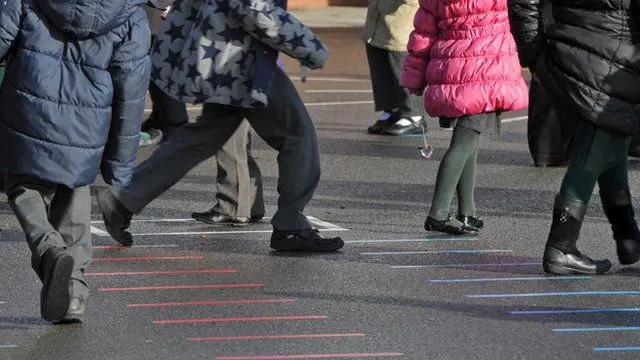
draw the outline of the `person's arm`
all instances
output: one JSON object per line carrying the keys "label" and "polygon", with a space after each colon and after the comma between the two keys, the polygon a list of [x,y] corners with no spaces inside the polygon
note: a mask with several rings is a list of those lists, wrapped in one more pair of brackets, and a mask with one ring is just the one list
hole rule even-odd
{"label": "person's arm", "polygon": [[5,61],[9,52],[13,47],[19,33],[22,14],[22,1],[16,0],[11,1],[6,1],[0,2],[0,59]]}
{"label": "person's arm", "polygon": [[544,0],[508,0],[509,18],[512,33],[516,42],[519,57],[521,65],[530,69],[534,67],[537,58],[545,43],[544,26],[542,19],[542,10],[544,6]]}
{"label": "person's arm", "polygon": [[296,18],[281,7],[277,6],[270,0],[229,0],[230,9],[239,21],[243,29],[261,42],[277,51],[285,53],[290,56],[299,60],[303,65],[313,69],[322,67],[328,58],[328,49],[313,33]]}
{"label": "person's arm", "polygon": [[414,31],[411,33],[407,47],[408,53],[403,66],[403,71],[400,83],[401,86],[407,88],[412,93],[421,95],[426,87],[426,71],[430,56],[431,49],[438,37],[439,33],[434,6],[437,4],[432,0],[420,0],[420,6],[414,18]]}
{"label": "person's arm", "polygon": [[106,183],[111,185],[126,186],[130,181],[136,162],[141,124],[144,115],[145,97],[148,87],[151,67],[149,55],[150,40],[151,36],[146,21],[142,21],[144,15],[141,11],[142,16],[138,18],[129,20],[130,27],[119,44],[115,47],[109,69],[113,83],[112,119],[108,141],[103,156],[101,170],[102,176]]}

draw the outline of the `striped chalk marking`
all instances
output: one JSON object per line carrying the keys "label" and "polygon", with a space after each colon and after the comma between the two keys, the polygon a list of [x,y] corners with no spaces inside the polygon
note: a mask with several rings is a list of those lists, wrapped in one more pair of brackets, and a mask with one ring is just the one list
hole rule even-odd
{"label": "striped chalk marking", "polygon": [[185,290],[208,289],[223,289],[246,288],[257,288],[266,286],[266,284],[258,283],[254,284],[244,283],[238,283],[236,284],[222,284],[200,285],[180,285],[158,286],[125,287],[115,288],[100,288],[99,291],[106,292],[114,292],[137,291],[169,290]]}
{"label": "striped chalk marking", "polygon": [[290,303],[295,301],[295,299],[247,299],[245,300],[236,300],[214,301],[194,301],[176,302],[154,303],[139,303],[126,305],[130,308],[147,308],[170,307],[199,306],[213,306],[236,305],[261,304],[274,303]]}
{"label": "striped chalk marking", "polygon": [[246,356],[217,357],[216,360],[279,360],[302,359],[324,359],[347,358],[362,358],[385,357],[400,357],[405,355],[402,353],[391,352],[387,353],[355,353],[333,354],[307,354],[285,355],[268,355]]}
{"label": "striped chalk marking", "polygon": [[433,238],[411,239],[391,239],[369,240],[346,240],[345,243],[391,243],[414,242],[445,242],[468,241],[477,241],[477,238],[450,237],[445,237],[441,238]]}
{"label": "striped chalk marking", "polygon": [[614,332],[623,331],[640,331],[640,327],[637,326],[633,327],[594,327],[572,328],[555,328],[551,330],[554,332],[597,332],[616,331]]}
{"label": "striped chalk marking", "polygon": [[217,323],[227,323],[250,322],[279,321],[308,320],[324,320],[329,318],[323,315],[291,315],[289,316],[273,316],[251,317],[238,317],[216,318],[204,318],[182,319],[156,320],[152,323],[161,325],[182,324],[194,324]]}
{"label": "striped chalk marking", "polygon": [[479,278],[451,279],[433,279],[428,282],[435,283],[462,283],[485,282],[506,282],[529,281],[568,281],[590,279],[590,276],[555,276],[553,277],[547,276],[543,277],[514,277],[492,278]]}
{"label": "striped chalk marking", "polygon": [[540,263],[490,263],[486,264],[446,264],[424,265],[399,265],[391,266],[392,269],[408,269],[431,268],[466,268],[489,267],[519,267],[536,266],[540,266]]}
{"label": "striped chalk marking", "polygon": [[573,314],[588,314],[611,313],[619,313],[640,312],[640,308],[602,308],[600,309],[578,309],[556,310],[534,310],[514,311],[510,311],[509,314],[520,315],[550,315]]}
{"label": "striped chalk marking", "polygon": [[142,271],[120,272],[91,272],[85,273],[85,276],[127,276],[150,275],[176,275],[199,274],[216,274],[235,273],[236,271],[232,269],[204,269],[200,270],[177,270],[155,271]]}
{"label": "striped chalk marking", "polygon": [[343,334],[301,334],[279,335],[265,335],[243,336],[227,336],[219,337],[197,338],[188,338],[187,341],[192,342],[206,342],[229,341],[258,340],[270,340],[293,339],[325,338],[355,337],[362,337],[366,335],[362,333],[345,333]]}
{"label": "striped chalk marking", "polygon": [[595,296],[606,295],[627,296],[640,295],[640,291],[579,291],[577,292],[558,292],[536,293],[526,293],[504,294],[490,294],[470,295],[466,295],[466,297],[471,298],[512,298],[535,297],[545,297],[568,296]]}
{"label": "striped chalk marking", "polygon": [[136,261],[148,261],[171,260],[200,260],[205,258],[202,256],[155,256],[151,257],[117,257],[105,258],[107,257],[99,258],[94,258],[93,261],[115,262]]}
{"label": "striped chalk marking", "polygon": [[384,252],[363,252],[359,254],[362,255],[410,255],[433,254],[475,254],[498,253],[508,253],[512,250],[442,250],[440,251],[410,251]]}
{"label": "striped chalk marking", "polygon": [[629,351],[640,351],[640,346],[636,346],[638,347],[594,347],[593,350],[596,351],[610,352]]}

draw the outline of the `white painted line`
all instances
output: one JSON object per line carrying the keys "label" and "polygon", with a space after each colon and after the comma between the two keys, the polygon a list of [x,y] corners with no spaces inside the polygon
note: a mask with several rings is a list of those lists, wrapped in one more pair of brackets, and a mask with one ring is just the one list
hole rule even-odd
{"label": "white painted line", "polygon": [[337,225],[321,220],[311,216],[306,216],[307,218],[312,224],[323,227],[324,230],[344,231],[348,231],[348,229],[343,228]]}
{"label": "white painted line", "polygon": [[[343,102],[325,102],[305,103],[305,106],[309,107],[318,106],[337,106],[356,105],[373,104],[373,101],[347,101]],[[201,111],[203,107],[199,106],[187,106],[186,111]],[[147,114],[151,113],[152,109],[145,109],[143,113]]]}
{"label": "white painted line", "polygon": [[[147,223],[166,222],[170,223],[173,222],[187,222],[196,221],[195,219],[191,218],[186,218],[182,219],[142,219],[132,220],[131,223]],[[90,223],[95,224],[102,224],[105,222],[97,220]]]}
{"label": "white painted line", "polygon": [[506,118],[501,121],[503,123],[508,123],[521,121],[529,119],[528,118],[528,116],[518,116],[520,117]]}
{"label": "white painted line", "polygon": [[91,233],[94,235],[102,237],[109,237],[110,235],[105,231],[96,227],[92,226],[91,227]]}
{"label": "white painted line", "polygon": [[347,90],[336,90],[328,89],[326,90],[307,90],[304,92],[309,93],[372,93],[372,90],[368,89]]}
{"label": "white painted line", "polygon": [[[371,79],[359,79],[349,78],[329,77],[307,77],[306,80],[309,81],[315,81],[336,82],[354,82],[371,83]],[[291,76],[290,79],[293,80],[301,80],[301,77],[297,76]]]}
{"label": "white painted line", "polygon": [[[148,236],[171,236],[194,235],[204,235],[227,234],[244,234],[267,233],[272,233],[274,230],[240,230],[236,231],[215,231],[177,232],[155,233],[132,233],[133,236],[147,237]],[[333,229],[317,229],[320,231],[349,231],[346,229],[341,230]]]}
{"label": "white painted line", "polygon": [[7,303],[4,301],[0,301],[0,305],[3,304]]}
{"label": "white painted line", "polygon": [[474,238],[452,237],[450,238],[446,238],[414,239],[397,239],[375,240],[350,240],[344,242],[346,243],[382,243],[417,242],[437,242],[460,241],[475,241],[478,239]]}
{"label": "white painted line", "polygon": [[408,255],[431,254],[473,254],[496,253],[507,253],[512,251],[510,250],[441,250],[439,251],[423,251],[387,252],[364,252],[359,254],[362,255]]}

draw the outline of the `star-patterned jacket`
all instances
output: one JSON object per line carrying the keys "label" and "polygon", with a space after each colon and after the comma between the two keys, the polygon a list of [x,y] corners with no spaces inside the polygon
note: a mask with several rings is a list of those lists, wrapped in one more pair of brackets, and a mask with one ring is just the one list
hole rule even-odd
{"label": "star-patterned jacket", "polygon": [[216,103],[246,108],[263,107],[267,105],[278,52],[283,52],[297,59],[304,65],[313,69],[321,67],[328,58],[328,49],[307,27],[272,0],[177,0],[159,30],[152,54],[152,78],[157,85],[172,97],[187,103]]}

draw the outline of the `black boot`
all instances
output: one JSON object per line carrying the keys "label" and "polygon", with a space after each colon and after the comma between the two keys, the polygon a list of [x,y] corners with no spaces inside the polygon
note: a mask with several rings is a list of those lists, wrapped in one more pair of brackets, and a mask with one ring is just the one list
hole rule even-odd
{"label": "black boot", "polygon": [[587,208],[587,204],[583,202],[565,199],[559,195],[556,198],[553,213],[553,219],[550,232],[544,253],[543,264],[544,271],[551,274],[564,275],[582,274],[591,275],[602,274],[609,270],[612,265],[608,259],[595,261],[581,253],[578,250],[575,245],[579,237],[581,227]]}
{"label": "black boot", "polygon": [[619,261],[622,265],[630,265],[640,261],[640,231],[636,222],[630,194],[628,190],[624,190],[617,193],[609,195],[600,194],[604,211],[611,225],[613,233],[613,237],[616,242],[617,253]]}

